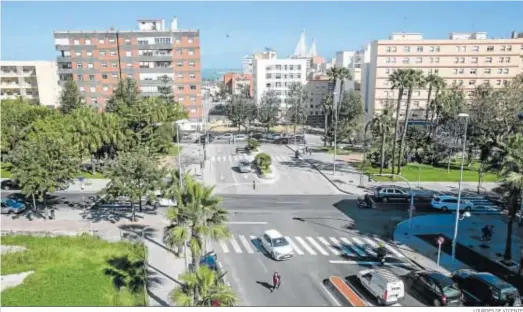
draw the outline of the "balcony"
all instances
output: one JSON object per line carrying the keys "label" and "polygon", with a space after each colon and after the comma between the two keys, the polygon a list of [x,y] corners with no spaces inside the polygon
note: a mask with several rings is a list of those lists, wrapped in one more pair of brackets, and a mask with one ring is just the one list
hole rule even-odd
{"label": "balcony", "polygon": [[57,56],[57,62],[71,62],[71,56]]}
{"label": "balcony", "polygon": [[17,72],[15,71],[1,71],[1,75],[4,76],[17,76]]}
{"label": "balcony", "polygon": [[141,55],[137,56],[138,61],[172,61],[173,59],[171,54],[143,54],[145,55]]}

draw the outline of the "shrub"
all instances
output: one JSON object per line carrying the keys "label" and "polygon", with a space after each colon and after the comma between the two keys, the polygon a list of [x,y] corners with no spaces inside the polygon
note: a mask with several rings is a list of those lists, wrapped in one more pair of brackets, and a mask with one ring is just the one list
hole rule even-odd
{"label": "shrub", "polygon": [[247,143],[247,149],[251,150],[256,151],[257,149],[260,145],[260,143],[255,139],[249,139]]}
{"label": "shrub", "polygon": [[270,155],[265,153],[261,153],[257,155],[256,154],[255,161],[256,165],[260,168],[265,171],[269,169],[269,168],[272,163],[272,159]]}

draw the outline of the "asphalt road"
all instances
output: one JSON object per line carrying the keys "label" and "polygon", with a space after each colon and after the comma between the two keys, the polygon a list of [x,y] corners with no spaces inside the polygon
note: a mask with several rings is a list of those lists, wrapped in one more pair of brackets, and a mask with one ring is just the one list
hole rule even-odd
{"label": "asphalt road", "polygon": [[[250,306],[336,306],[337,304],[321,284],[324,279],[334,275],[349,279],[356,288],[360,288],[354,278],[357,272],[375,266],[376,260],[373,249],[387,235],[387,228],[391,229],[393,224],[405,217],[405,213],[394,210],[361,210],[356,207],[356,201],[345,196],[246,196],[224,195],[224,206],[231,212],[229,226],[233,234],[231,240],[214,243],[214,249],[228,274],[229,281],[240,297],[241,305]],[[278,262],[271,259],[263,251],[257,239],[267,229],[277,229],[295,245],[295,256],[289,260]],[[398,275],[405,275],[410,264],[398,248],[392,245],[387,245],[391,256],[389,269]],[[273,272],[278,272],[282,277],[282,287],[273,293],[267,288],[271,282]],[[418,306],[423,305],[408,294],[401,304],[405,306]],[[371,303],[376,304],[371,298],[367,298]],[[360,290],[365,297],[365,292]]]}

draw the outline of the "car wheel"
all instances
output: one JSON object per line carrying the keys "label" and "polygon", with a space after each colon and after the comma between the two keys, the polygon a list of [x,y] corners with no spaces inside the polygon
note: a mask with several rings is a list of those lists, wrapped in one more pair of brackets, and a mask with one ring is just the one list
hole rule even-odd
{"label": "car wheel", "polygon": [[441,303],[439,299],[434,299],[433,304],[436,308],[437,307],[441,306]]}
{"label": "car wheel", "polygon": [[386,202],[385,203],[389,201],[389,198],[388,197],[384,197],[382,200],[384,201],[382,202]]}
{"label": "car wheel", "polygon": [[446,207],[442,207],[442,211],[447,212],[448,210],[448,208]]}

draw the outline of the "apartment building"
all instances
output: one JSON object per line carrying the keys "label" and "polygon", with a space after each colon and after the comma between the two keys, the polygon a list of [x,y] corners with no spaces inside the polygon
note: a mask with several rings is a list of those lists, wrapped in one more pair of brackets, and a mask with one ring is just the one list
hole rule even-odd
{"label": "apartment building", "polygon": [[166,76],[171,80],[175,99],[185,107],[189,114],[189,118],[194,122],[202,117],[200,43],[199,30],[184,30],[178,28],[178,21],[176,17],[171,20],[170,27],[166,27],[164,19],[137,20],[138,30],[127,30],[123,31],[112,28],[106,31],[58,31],[54,33],[55,46],[58,53],[57,58],[59,79],[61,83],[69,79],[76,81],[88,104],[103,109],[120,79],[131,78],[137,80],[143,96],[159,96],[158,87],[163,85],[161,77]]}
{"label": "apartment building", "polygon": [[225,86],[228,92],[235,95],[239,95],[247,87],[249,91],[249,96],[252,97],[253,95],[253,79],[252,74],[243,74],[230,72],[224,75],[223,80]]}
{"label": "apartment building", "polygon": [[22,97],[26,99],[46,106],[55,107],[59,106],[60,88],[58,81],[57,66],[55,61],[2,61],[0,73],[0,100]]}
{"label": "apartment building", "polygon": [[[397,98],[397,90],[392,90],[388,77],[395,69],[405,69],[409,68],[422,70],[426,74],[436,74],[443,78],[448,85],[459,85],[465,92],[469,96],[477,85],[489,84],[495,88],[500,88],[518,74],[523,73],[523,34],[514,32],[510,38],[488,38],[485,32],[473,33],[451,33],[448,39],[424,39],[421,33],[393,33],[388,40],[376,40],[369,43],[364,53],[367,59],[363,61],[361,88],[368,120],[381,111],[387,100]],[[427,105],[427,89],[414,90],[412,101],[412,119],[423,119],[425,109]]]}
{"label": "apartment building", "polygon": [[350,72],[353,78],[352,80],[355,82],[355,89],[359,91],[361,82],[361,71],[364,54],[366,50],[359,50],[357,51],[339,51],[336,53],[335,62],[335,67],[343,67],[349,69]]}
{"label": "apartment building", "polygon": [[246,55],[243,57],[242,64],[242,70],[243,74],[251,74],[251,76],[253,72],[253,68],[254,56],[253,55]]}
{"label": "apartment building", "polygon": [[[327,76],[323,75],[308,80],[305,89],[308,94],[309,103],[307,105],[307,124],[315,127],[324,128],[324,123],[323,100],[328,96],[332,96],[333,92],[336,92],[335,98],[335,102],[338,103],[340,98],[340,92],[341,84],[340,80],[335,83],[328,78]],[[344,81],[344,92],[349,92],[350,90],[354,90],[354,81]]]}
{"label": "apartment building", "polygon": [[275,90],[281,101],[281,107],[285,107],[285,101],[288,91],[288,87],[293,83],[299,82],[304,85],[307,83],[307,69],[308,59],[276,59],[278,58],[264,59],[259,58],[254,60],[253,73],[253,90],[256,103],[260,102],[264,93],[268,90]]}

